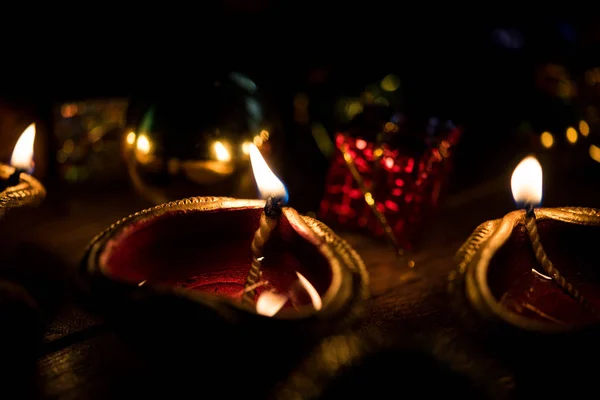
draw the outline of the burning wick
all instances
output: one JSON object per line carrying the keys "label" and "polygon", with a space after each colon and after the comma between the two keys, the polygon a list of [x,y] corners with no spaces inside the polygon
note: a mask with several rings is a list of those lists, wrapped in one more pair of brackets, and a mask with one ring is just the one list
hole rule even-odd
{"label": "burning wick", "polygon": [[529,156],[522,160],[513,172],[511,179],[511,187],[514,199],[518,204],[522,204],[526,212],[525,221],[525,226],[536,257],[537,261],[547,275],[545,276],[537,271],[543,278],[553,279],[557,285],[580,304],[584,310],[595,314],[596,310],[593,307],[576,288],[564,278],[556,268],[548,257],[542,245],[536,222],[536,218],[534,207],[540,205],[542,198],[542,169],[540,164],[535,157]]}
{"label": "burning wick", "polygon": [[0,182],[0,192],[5,190],[9,187],[19,185],[21,173],[31,173],[33,170],[33,147],[36,131],[34,123],[31,123],[24,131],[19,138],[12,153],[11,164],[16,170],[9,176],[7,180]]}
{"label": "burning wick", "polygon": [[252,263],[248,274],[244,292],[242,299],[243,303],[253,306],[255,294],[255,290],[251,287],[261,280],[261,265],[264,258],[263,255],[264,246],[269,239],[272,232],[276,227],[282,211],[282,207],[287,201],[287,193],[284,185],[274,174],[270,169],[256,146],[252,144],[249,150],[251,162],[255,178],[261,197],[267,200],[264,209],[260,219],[260,225],[256,232],[251,246],[253,257]]}

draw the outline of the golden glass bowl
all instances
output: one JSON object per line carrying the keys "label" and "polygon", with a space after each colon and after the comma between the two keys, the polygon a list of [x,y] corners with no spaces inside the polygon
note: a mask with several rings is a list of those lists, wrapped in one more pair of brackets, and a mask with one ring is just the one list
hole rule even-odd
{"label": "golden glass bowl", "polygon": [[[36,206],[40,204],[45,197],[46,193],[45,189],[39,181],[33,177],[25,173],[21,173],[18,185],[8,187],[4,190],[0,192],[0,219],[11,209],[27,206]],[[16,170],[12,167],[4,164],[0,164],[0,180],[7,180]]]}

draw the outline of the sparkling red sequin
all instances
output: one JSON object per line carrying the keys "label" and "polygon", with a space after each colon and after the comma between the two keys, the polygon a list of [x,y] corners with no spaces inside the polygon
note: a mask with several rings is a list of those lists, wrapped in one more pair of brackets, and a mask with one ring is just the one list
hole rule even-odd
{"label": "sparkling red sequin", "polygon": [[[422,228],[427,216],[431,214],[437,204],[439,196],[451,167],[452,150],[460,138],[461,130],[455,127],[445,135],[429,144],[425,151],[415,156],[409,149],[393,148],[386,144],[378,148],[374,143],[361,138],[352,137],[344,133],[338,133],[335,138],[338,149],[347,149],[367,188],[369,188],[376,206],[385,216],[401,246],[410,250]],[[320,206],[319,218],[327,223],[340,226],[347,230],[365,230],[377,237],[384,235],[384,229],[365,200],[344,159],[342,152],[338,151],[334,157],[328,173],[325,194]]]}

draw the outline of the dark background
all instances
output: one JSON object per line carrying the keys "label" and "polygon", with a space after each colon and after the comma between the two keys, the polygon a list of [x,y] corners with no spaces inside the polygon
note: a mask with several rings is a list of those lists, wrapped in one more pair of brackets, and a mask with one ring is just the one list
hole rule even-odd
{"label": "dark background", "polygon": [[[50,104],[93,97],[170,97],[179,102],[195,101],[194,83],[224,71],[243,71],[253,78],[269,98],[283,123],[289,157],[283,164],[293,165],[294,172],[282,171],[293,195],[293,175],[303,169],[307,175],[320,176],[326,172],[327,162],[296,134],[293,118],[293,96],[303,91],[324,109],[337,98],[346,94],[356,94],[367,83],[375,81],[390,73],[400,76],[409,115],[448,117],[467,128],[456,158],[456,172],[451,190],[462,190],[513,169],[520,158],[531,151],[530,142],[516,131],[526,121],[537,135],[545,130],[561,131],[580,120],[589,99],[558,99],[543,92],[536,83],[540,68],[548,64],[562,65],[578,85],[582,85],[585,71],[600,64],[600,32],[593,10],[538,9],[533,13],[507,4],[497,5],[489,12],[446,10],[433,6],[410,11],[397,4],[363,4],[354,8],[351,14],[334,13],[335,8],[309,3],[291,5],[274,1],[208,2],[197,10],[150,9],[132,13],[118,12],[103,20],[98,14],[83,21],[55,22],[27,46],[19,47],[14,55],[7,49],[0,89],[6,99],[47,113]],[[80,22],[96,29],[80,30]],[[312,201],[297,208],[315,208]],[[302,155],[302,159],[293,159],[293,150]],[[294,186],[303,187],[308,183],[301,182]]]}

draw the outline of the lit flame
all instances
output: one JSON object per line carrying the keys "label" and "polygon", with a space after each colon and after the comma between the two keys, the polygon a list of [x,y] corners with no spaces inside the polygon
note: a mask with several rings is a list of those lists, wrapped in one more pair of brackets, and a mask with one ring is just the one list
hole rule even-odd
{"label": "lit flame", "polygon": [[288,195],[285,187],[281,181],[277,178],[271,170],[262,156],[256,145],[252,144],[250,146],[250,158],[255,178],[261,198],[266,199],[272,196],[282,199],[284,203],[287,202]]}
{"label": "lit flame", "polygon": [[511,180],[511,185],[513,197],[516,203],[520,205],[535,207],[541,203],[542,197],[542,168],[536,157],[530,156],[522,160],[513,172]]}
{"label": "lit flame", "polygon": [[213,145],[213,147],[217,160],[221,161],[226,162],[231,160],[231,155],[228,149],[225,144],[224,144],[220,141],[215,141]]}
{"label": "lit flame", "polygon": [[132,131],[131,131],[127,134],[126,138],[126,142],[128,145],[132,145],[135,143],[136,139],[136,133]]}
{"label": "lit flame", "polygon": [[287,296],[270,291],[262,292],[256,303],[256,312],[259,314],[270,317],[274,316],[278,312],[282,309],[288,300]]}
{"label": "lit flame", "polygon": [[322,308],[322,300],[319,294],[312,284],[301,274],[297,271],[296,273],[301,284],[306,291],[309,295],[311,299],[314,309],[318,311]]}
{"label": "lit flame", "polygon": [[31,174],[34,165],[33,161],[34,139],[35,141],[36,128],[34,122],[24,130],[24,131],[19,138],[15,146],[11,159],[11,165],[16,168],[24,170]]}
{"label": "lit flame", "polygon": [[136,143],[136,147],[139,152],[144,155],[149,154],[151,150],[151,144],[149,139],[145,134],[141,134],[137,139]]}

